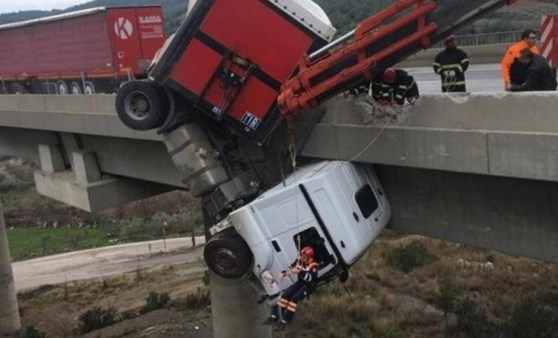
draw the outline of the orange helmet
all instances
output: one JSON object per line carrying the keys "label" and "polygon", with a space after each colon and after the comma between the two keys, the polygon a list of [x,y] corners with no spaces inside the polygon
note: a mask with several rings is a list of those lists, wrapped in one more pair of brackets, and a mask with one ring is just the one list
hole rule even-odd
{"label": "orange helmet", "polygon": [[312,247],[306,246],[301,251],[301,255],[303,255],[312,258],[314,257],[314,251]]}
{"label": "orange helmet", "polygon": [[385,83],[392,84],[395,82],[396,77],[396,73],[394,69],[392,68],[386,68],[383,74],[383,80]]}

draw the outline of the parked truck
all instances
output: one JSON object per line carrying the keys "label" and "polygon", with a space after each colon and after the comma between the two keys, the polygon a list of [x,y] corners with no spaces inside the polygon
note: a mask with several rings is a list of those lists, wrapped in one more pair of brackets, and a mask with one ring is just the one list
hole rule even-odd
{"label": "parked truck", "polygon": [[100,7],[72,12],[33,20],[0,25],[0,93],[7,94],[39,93],[58,94],[74,94],[115,93],[123,82],[146,77],[146,70],[156,52],[163,44],[165,39],[163,14],[160,6],[146,6],[144,7]]}

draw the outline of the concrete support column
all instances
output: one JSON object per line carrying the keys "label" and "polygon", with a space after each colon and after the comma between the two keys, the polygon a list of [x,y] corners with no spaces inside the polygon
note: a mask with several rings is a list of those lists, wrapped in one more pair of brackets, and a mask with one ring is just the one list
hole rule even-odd
{"label": "concrete support column", "polygon": [[13,277],[9,250],[2,204],[0,199],[0,337],[12,335],[19,330],[21,326],[15,288]]}
{"label": "concrete support column", "polygon": [[211,273],[210,280],[212,308],[213,328],[214,338],[272,338],[272,333],[271,326],[267,326],[260,324],[269,316],[269,309],[266,304],[257,305],[258,299],[256,291],[246,282],[241,280],[227,280]]}

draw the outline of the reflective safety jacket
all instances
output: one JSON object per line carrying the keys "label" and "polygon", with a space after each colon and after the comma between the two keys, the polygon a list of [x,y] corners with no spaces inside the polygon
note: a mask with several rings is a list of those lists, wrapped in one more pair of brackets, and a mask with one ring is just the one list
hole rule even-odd
{"label": "reflective safety jacket", "polygon": [[464,73],[469,68],[469,59],[466,52],[456,47],[447,47],[444,51],[440,52],[435,58],[433,65],[434,73],[441,75],[442,87],[442,92],[465,92],[466,90]]}
{"label": "reflective safety jacket", "polygon": [[318,274],[319,266],[316,262],[312,260],[308,264],[304,264],[297,259],[288,267],[291,269],[300,269],[297,276],[298,278],[297,283],[308,286],[312,286],[316,284],[318,280]]}
{"label": "reflective safety jacket", "polygon": [[400,69],[395,69],[396,76],[393,84],[389,84],[384,82],[381,74],[373,79],[372,84],[372,95],[375,100],[382,102],[395,102],[400,105],[404,103],[406,98],[411,101],[419,97],[419,90],[414,78],[405,71]]}
{"label": "reflective safety jacket", "polygon": [[[527,68],[521,64],[518,60],[519,54],[522,50],[530,46],[523,40],[509,47],[508,48],[502,60],[501,65],[501,71],[503,80],[505,84],[521,84],[525,82],[527,73]],[[534,54],[539,54],[539,50],[535,45],[529,48]]]}

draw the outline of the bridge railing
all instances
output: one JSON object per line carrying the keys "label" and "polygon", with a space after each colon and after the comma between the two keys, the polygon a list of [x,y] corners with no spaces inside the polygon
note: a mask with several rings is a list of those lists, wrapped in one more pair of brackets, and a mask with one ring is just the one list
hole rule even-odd
{"label": "bridge railing", "polygon": [[[460,35],[456,35],[457,45],[460,46],[471,46],[491,44],[511,44],[520,40],[522,35],[523,31],[507,31],[505,32],[484,33],[478,34]],[[440,42],[432,46],[435,48],[444,47],[444,42]]]}

